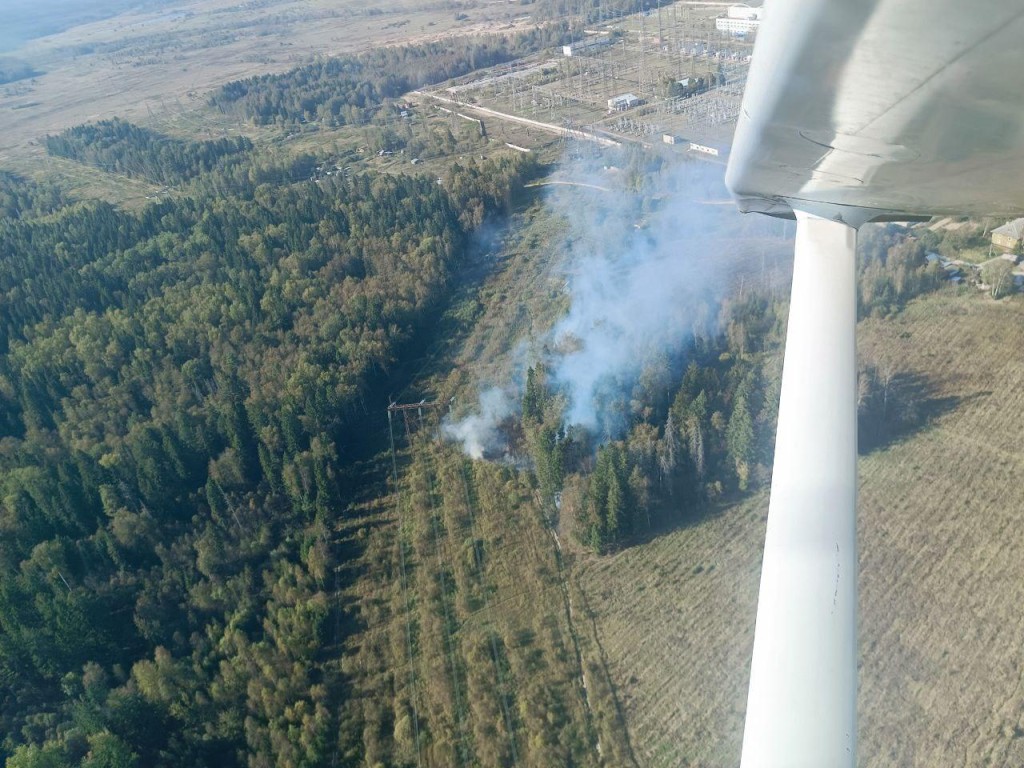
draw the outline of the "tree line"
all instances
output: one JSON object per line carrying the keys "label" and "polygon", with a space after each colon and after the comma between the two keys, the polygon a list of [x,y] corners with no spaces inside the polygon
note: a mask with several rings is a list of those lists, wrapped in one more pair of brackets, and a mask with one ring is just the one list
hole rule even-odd
{"label": "tree line", "polygon": [[658,7],[670,5],[670,0],[590,0],[584,3],[574,3],[567,0],[520,0],[520,5],[530,6],[531,16],[538,19],[573,19],[577,22],[592,24],[637,13],[655,11]]}
{"label": "tree line", "polygon": [[909,237],[905,229],[897,224],[862,228],[858,238],[858,309],[860,317],[887,315],[899,310],[913,297],[940,287],[948,278],[938,261],[928,262],[925,254],[938,245],[938,238],[927,229],[917,236]]}
{"label": "tree line", "polygon": [[568,25],[559,21],[510,36],[469,36],[404,46],[380,48],[360,55],[331,57],[279,74],[258,76],[225,84],[210,97],[210,104],[226,113],[237,115],[258,125],[295,125],[303,123],[319,123],[329,126],[366,123],[381,104],[415,89],[461,76],[475,70],[506,62],[568,41]]}
{"label": "tree line", "polygon": [[44,141],[48,154],[91,165],[112,173],[144,178],[157,183],[171,185],[179,184],[216,168],[225,158],[250,151],[253,145],[249,139],[239,136],[203,141],[192,141],[176,139],[118,118],[71,127],[59,134],[47,136]]}

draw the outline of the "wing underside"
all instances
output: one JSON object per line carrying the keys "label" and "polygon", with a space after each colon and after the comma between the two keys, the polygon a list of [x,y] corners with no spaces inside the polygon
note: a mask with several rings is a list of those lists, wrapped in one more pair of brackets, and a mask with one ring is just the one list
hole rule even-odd
{"label": "wing underside", "polygon": [[810,211],[825,205],[830,216],[847,208],[865,209],[871,218],[938,214],[1019,215],[1024,209],[1024,81],[1019,76],[1024,67],[1024,6],[1015,2],[966,3],[961,0],[775,0],[767,5],[765,22],[758,39],[726,179],[743,210],[786,214],[794,205]]}

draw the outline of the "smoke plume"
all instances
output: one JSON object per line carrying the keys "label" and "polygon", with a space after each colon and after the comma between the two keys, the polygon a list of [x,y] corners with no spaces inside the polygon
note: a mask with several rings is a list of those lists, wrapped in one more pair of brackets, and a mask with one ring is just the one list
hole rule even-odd
{"label": "smoke plume", "polygon": [[482,459],[486,452],[497,450],[501,444],[497,429],[500,422],[515,412],[515,400],[503,389],[492,387],[482,392],[479,399],[478,411],[459,421],[454,422],[446,421],[442,428],[444,435],[451,440],[461,443],[466,454],[473,459]]}
{"label": "smoke plume", "polygon": [[[569,395],[568,423],[581,425],[605,437],[615,436],[624,427],[622,411],[607,407],[634,384],[645,365],[660,355],[678,355],[696,335],[714,334],[718,305],[727,288],[730,270],[722,235],[739,216],[733,205],[709,205],[710,200],[720,203],[729,199],[721,182],[722,166],[690,161],[663,175],[660,183],[665,192],[654,197],[603,193],[589,189],[558,188],[548,202],[569,224],[572,250],[567,270],[572,309],[553,331],[554,348],[558,351],[549,363],[554,379]],[[617,172],[602,168],[582,176],[592,184]]]}
{"label": "smoke plume", "polygon": [[[602,439],[618,436],[626,426],[628,417],[621,404],[650,361],[666,356],[678,358],[695,336],[714,335],[719,308],[743,250],[735,236],[750,227],[732,205],[722,182],[723,165],[687,161],[668,171],[660,171],[652,183],[649,169],[637,168],[636,157],[631,168],[615,168],[605,160],[566,163],[557,176],[564,181],[551,185],[546,203],[568,226],[564,245],[568,255],[561,266],[572,307],[541,346],[551,351],[545,361],[525,360],[522,365],[543,361],[554,383],[568,397],[567,424],[580,424]],[[499,400],[492,389],[481,397],[479,413],[446,428],[452,436],[458,434],[470,455],[479,455],[499,437],[494,426],[516,406],[505,391]],[[638,184],[645,184],[644,195],[635,192]]]}

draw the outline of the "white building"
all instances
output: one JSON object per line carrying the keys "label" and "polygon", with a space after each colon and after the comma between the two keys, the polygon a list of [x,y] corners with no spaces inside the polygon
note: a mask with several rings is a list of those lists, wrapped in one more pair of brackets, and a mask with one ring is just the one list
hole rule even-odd
{"label": "white building", "polygon": [[562,52],[565,57],[570,57],[592,51],[610,45],[612,41],[610,36],[594,36],[562,46]]}
{"label": "white building", "polygon": [[609,111],[622,111],[639,105],[641,101],[637,96],[631,93],[625,93],[608,99],[607,103]]}
{"label": "white building", "polygon": [[757,29],[764,17],[764,7],[750,7],[746,5],[735,5],[729,7],[726,15],[716,19],[716,30],[736,35],[746,34]]}
{"label": "white building", "polygon": [[716,157],[720,155],[719,149],[691,142],[689,147],[690,151],[694,151]]}

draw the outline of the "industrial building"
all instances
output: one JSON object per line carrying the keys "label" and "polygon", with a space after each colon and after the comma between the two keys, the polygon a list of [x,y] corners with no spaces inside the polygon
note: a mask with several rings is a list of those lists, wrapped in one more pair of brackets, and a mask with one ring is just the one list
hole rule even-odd
{"label": "industrial building", "polygon": [[639,105],[643,102],[635,95],[631,93],[625,93],[613,97],[607,100],[608,112],[623,111]]}
{"label": "industrial building", "polygon": [[759,26],[764,16],[764,9],[760,7],[750,7],[746,5],[735,5],[729,7],[726,15],[716,19],[716,30],[736,35],[744,35],[756,30]]}
{"label": "industrial building", "polygon": [[591,37],[562,46],[562,52],[565,57],[570,57],[588,52],[592,52],[596,50],[610,45],[612,41],[610,36],[604,35]]}

